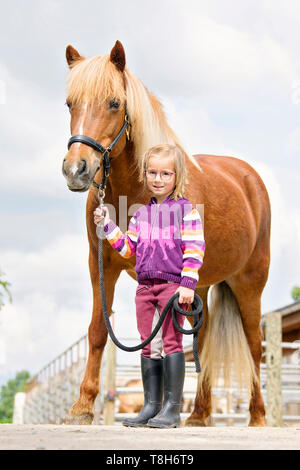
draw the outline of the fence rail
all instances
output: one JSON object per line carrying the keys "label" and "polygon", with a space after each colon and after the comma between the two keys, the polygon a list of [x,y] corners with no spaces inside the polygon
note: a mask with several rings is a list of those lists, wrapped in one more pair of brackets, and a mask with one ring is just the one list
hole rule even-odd
{"label": "fence rail", "polygon": [[[44,423],[61,424],[68,415],[69,409],[78,397],[80,385],[85,370],[88,348],[88,341],[86,334],[61,354],[43,367],[28,383],[26,387],[22,415],[22,423],[40,424]],[[111,354],[116,354],[116,349],[111,342],[111,347],[106,347],[101,368],[101,381],[102,387],[95,403],[95,415],[94,424],[105,423],[118,423],[124,418],[124,414],[120,414],[117,409],[119,397],[123,394],[142,393],[142,389],[137,387],[133,388],[124,387],[124,380],[141,378],[140,368],[139,364],[132,365],[116,364],[116,379],[122,384],[118,386],[111,379],[111,368],[107,368],[107,364],[112,362]],[[245,390],[240,391],[235,387],[224,389],[220,387],[212,389],[214,408],[222,412],[213,412],[212,417],[216,424],[246,424],[248,420],[248,398]],[[280,364],[280,392],[282,403],[281,420],[288,424],[300,424],[300,360],[298,364]],[[197,387],[197,376],[193,363],[186,362],[186,378],[184,390],[184,397],[193,401]],[[261,363],[261,385],[263,397],[268,408],[272,399],[268,390],[269,382],[270,365],[267,360],[267,364]],[[281,349],[288,349],[299,352],[300,358],[300,343],[281,343]],[[115,397],[113,402],[107,398],[107,392],[109,388],[115,390]],[[268,360],[268,342],[263,340],[262,345],[265,349],[264,357]],[[182,418],[188,417],[189,413],[182,412]]]}
{"label": "fence rail", "polygon": [[26,385],[26,392],[30,391],[36,385],[50,379],[63,372],[66,371],[75,364],[76,364],[81,360],[87,360],[88,338],[87,334],[86,334],[68,348],[62,353],[43,367],[38,373],[34,375]]}

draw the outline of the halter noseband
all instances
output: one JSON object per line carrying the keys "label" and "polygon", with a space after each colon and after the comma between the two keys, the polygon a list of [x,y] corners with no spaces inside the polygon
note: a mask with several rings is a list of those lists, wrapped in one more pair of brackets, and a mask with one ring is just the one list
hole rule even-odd
{"label": "halter noseband", "polygon": [[102,192],[103,198],[106,185],[107,177],[109,176],[110,164],[111,158],[109,157],[110,153],[125,131],[126,131],[126,140],[129,141],[129,131],[128,127],[131,125],[128,116],[127,109],[126,107],[125,118],[124,123],[120,131],[110,145],[106,148],[104,147],[98,142],[92,138],[82,135],[75,135],[70,138],[68,142],[68,151],[73,143],[82,143],[91,147],[95,150],[103,154],[103,175],[102,180],[100,185],[93,180],[93,184],[98,190]]}

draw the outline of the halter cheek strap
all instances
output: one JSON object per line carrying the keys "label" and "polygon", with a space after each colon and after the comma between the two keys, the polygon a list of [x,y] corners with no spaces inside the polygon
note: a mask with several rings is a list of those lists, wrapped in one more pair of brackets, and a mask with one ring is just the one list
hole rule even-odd
{"label": "halter cheek strap", "polygon": [[68,142],[68,151],[73,143],[82,143],[93,148],[95,150],[103,154],[103,175],[102,180],[100,185],[93,181],[93,185],[100,191],[104,194],[107,178],[109,176],[110,164],[111,158],[109,157],[110,153],[121,137],[126,130],[126,140],[129,141],[129,129],[130,123],[127,111],[126,107],[125,120],[123,125],[121,129],[115,138],[110,145],[106,148],[94,139],[90,137],[82,135],[75,135],[70,138]]}

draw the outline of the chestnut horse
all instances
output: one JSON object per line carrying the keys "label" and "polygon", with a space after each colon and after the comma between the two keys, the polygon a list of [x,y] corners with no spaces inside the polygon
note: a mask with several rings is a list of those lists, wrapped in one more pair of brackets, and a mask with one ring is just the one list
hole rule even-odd
{"label": "chestnut horse", "polygon": [[[201,296],[204,306],[204,323],[199,333],[199,352],[203,370],[199,376],[194,408],[185,425],[203,426],[211,414],[211,390],[222,371],[224,378],[223,385],[228,387],[233,376],[247,387],[249,394],[250,426],[265,426],[265,408],[260,389],[261,333],[260,325],[261,311],[261,297],[268,275],[270,256],[270,204],[266,189],[260,177],[250,165],[237,158],[225,156],[201,155],[191,156],[186,153],[186,162],[190,181],[185,195],[193,205],[203,204],[206,248],[203,266],[200,270],[196,292]],[[150,194],[137,179],[141,157],[147,149],[157,144],[168,143],[180,145],[180,141],[167,123],[161,104],[127,68],[124,49],[118,40],[109,55],[84,58],[70,44],[66,50],[66,58],[70,69],[67,82],[67,104],[70,110],[72,135],[81,134],[96,140],[104,147],[109,146],[123,127],[126,112],[131,123],[129,139],[125,132],[111,151],[111,169],[108,177],[104,204],[115,209],[116,221],[120,226],[121,210],[119,206],[119,196],[127,196],[127,207],[149,202]],[[93,180],[101,183],[103,154],[83,143],[74,142],[65,157],[62,170],[71,191],[88,191],[86,210],[86,220],[89,245],[89,266],[93,292],[93,313],[88,331],[89,351],[85,374],[80,389],[80,396],[70,410],[69,423],[92,424],[94,402],[99,390],[99,373],[102,356],[107,339],[107,331],[103,317],[99,286],[98,241],[92,213],[99,204],[97,189],[92,185]],[[135,256],[129,259],[122,258],[104,239],[103,244],[105,292],[108,311],[112,308],[115,285],[123,269],[136,281]],[[129,219],[137,209],[126,215],[126,231]],[[208,306],[208,291],[211,286],[210,299]]]}

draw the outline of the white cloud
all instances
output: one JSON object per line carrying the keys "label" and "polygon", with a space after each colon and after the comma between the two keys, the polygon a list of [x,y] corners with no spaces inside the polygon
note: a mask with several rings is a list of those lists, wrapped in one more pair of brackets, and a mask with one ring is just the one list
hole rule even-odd
{"label": "white cloud", "polygon": [[250,88],[254,91],[255,87],[264,82],[267,87],[274,91],[273,87],[276,82],[281,86],[288,79],[293,76],[293,65],[288,53],[272,38],[268,34],[258,37],[248,32],[241,31],[228,25],[218,23],[207,17],[200,18],[189,16],[189,37],[192,47],[189,53],[190,59],[197,54],[198,77],[207,85],[214,88],[220,84],[223,92],[227,89],[237,90],[244,92]]}
{"label": "white cloud", "polygon": [[[29,369],[31,373],[35,373],[48,362],[63,351],[87,332],[92,315],[92,287],[90,281],[88,263],[88,243],[85,235],[67,235],[58,237],[51,242],[37,250],[25,252],[16,250],[1,253],[1,265],[5,266],[6,277],[11,282],[12,304],[7,303],[0,313],[0,339],[4,339],[6,362],[0,369],[0,375],[6,375],[9,370]],[[134,297],[136,282],[123,272],[116,286],[116,292],[113,308],[115,312],[115,329],[118,337],[129,338],[137,337],[137,330],[135,322],[135,308]]]}
{"label": "white cloud", "polygon": [[184,103],[176,104],[168,97],[163,98],[164,107],[168,121],[172,128],[175,132],[188,152],[192,154],[206,153],[211,154],[224,154],[225,144],[212,119],[209,115],[208,111],[203,108],[191,105],[190,101],[185,100]]}
{"label": "white cloud", "polygon": [[1,263],[5,268],[7,278],[11,284],[10,288],[14,302],[5,306],[0,314],[2,319],[6,345],[6,355],[9,366],[16,369],[28,368],[32,371],[59,353],[86,332],[91,314],[91,289],[89,279],[87,241],[81,237],[72,235],[59,238],[40,250],[25,253],[17,250],[1,253]]}
{"label": "white cloud", "polygon": [[[297,74],[294,58],[290,51],[275,34],[262,23],[259,27],[259,32],[254,26],[258,25],[257,16],[261,13],[260,8],[252,7],[246,12],[243,7],[235,6],[239,13],[244,11],[244,15],[253,16],[256,25],[245,25],[242,29],[232,18],[232,11],[226,15],[225,10],[217,6],[221,11],[219,15],[215,11],[211,12],[202,2],[192,2],[189,8],[182,2],[176,2],[176,15],[172,9],[168,25],[163,24],[162,17],[158,18],[156,28],[161,28],[161,34],[154,34],[152,29],[145,29],[139,42],[131,45],[140,59],[135,66],[135,73],[142,78],[152,91],[159,90],[164,93],[189,97],[194,96],[203,99],[208,97],[221,103],[243,102],[252,107],[263,101],[285,96],[289,91],[291,82]],[[151,50],[157,50],[154,65],[145,51],[151,43]],[[161,41],[168,42],[169,48],[161,48]]]}
{"label": "white cloud", "polygon": [[285,153],[287,154],[292,153],[297,155],[297,157],[300,153],[300,127],[297,127],[289,133],[286,140],[285,149]]}
{"label": "white cloud", "polygon": [[[53,295],[42,291],[31,293],[6,306],[1,313],[2,319],[1,335],[4,339],[7,363],[1,368],[0,372],[5,373],[6,369],[18,370],[26,369],[34,374],[74,342],[87,332],[89,317],[89,303],[81,300],[78,306],[67,307]],[[76,296],[77,302],[80,296]]]}
{"label": "white cloud", "polygon": [[69,133],[69,116],[64,108],[63,101],[51,101],[42,85],[35,87],[20,78],[7,73],[6,84],[6,102],[1,108],[4,118],[1,126],[2,142],[1,168],[0,181],[1,191],[7,193],[19,193],[63,199],[70,199],[70,194],[66,187],[66,183],[61,170],[64,155],[67,151],[67,140]]}
{"label": "white cloud", "polygon": [[[25,253],[16,249],[7,251],[1,254],[1,262],[5,267],[6,274],[12,273],[12,277],[10,281],[18,293],[20,292],[24,295],[32,290],[39,291],[43,290],[56,294],[68,289],[68,296],[73,291],[79,291],[82,284],[82,290],[85,287],[88,279],[86,272],[88,264],[88,243],[86,238],[82,235],[70,235],[58,235],[50,242],[39,250],[29,251]],[[69,299],[65,299],[65,301],[71,300],[71,295]]]}

